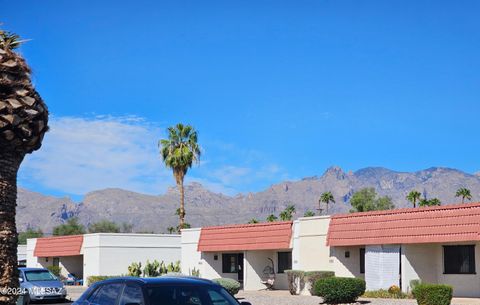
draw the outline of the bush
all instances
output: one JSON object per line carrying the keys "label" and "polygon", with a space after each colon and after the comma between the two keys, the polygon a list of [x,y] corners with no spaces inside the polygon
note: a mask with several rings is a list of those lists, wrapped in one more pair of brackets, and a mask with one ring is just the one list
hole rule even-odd
{"label": "bush", "polygon": [[300,291],[302,291],[304,287],[304,279],[305,273],[304,271],[296,270],[285,270],[286,275],[287,273],[287,278],[289,287],[289,291],[291,295],[296,295],[300,293]]}
{"label": "bush", "polygon": [[212,281],[220,285],[226,289],[231,295],[236,295],[239,291],[241,286],[239,282],[235,280],[227,278],[220,278],[216,279],[213,279]]}
{"label": "bush", "polygon": [[322,297],[325,303],[330,304],[353,303],[365,292],[366,286],[364,279],[356,278],[335,277],[331,277],[318,280],[315,284],[315,295]]}
{"label": "bush", "polygon": [[411,280],[410,283],[410,288],[412,292],[415,288],[416,287],[420,284],[422,283],[420,279],[413,279],[415,280]]}
{"label": "bush", "polygon": [[87,277],[87,285],[90,286],[95,283],[101,281],[106,280],[112,278],[119,277],[117,276],[91,276]]}
{"label": "bush", "polygon": [[417,301],[418,305],[450,305],[451,300],[452,298],[453,290],[451,286],[438,284],[425,284],[423,283],[416,286],[412,292]]}
{"label": "bush", "polygon": [[58,277],[60,276],[61,272],[61,270],[62,268],[58,266],[48,266],[47,269],[53,274]]}
{"label": "bush", "polygon": [[310,285],[310,287],[309,291],[311,295],[314,295],[315,293],[314,289],[315,285],[316,282],[321,279],[326,278],[334,277],[335,273],[332,271],[307,271],[309,272],[305,272],[305,276],[306,280]]}

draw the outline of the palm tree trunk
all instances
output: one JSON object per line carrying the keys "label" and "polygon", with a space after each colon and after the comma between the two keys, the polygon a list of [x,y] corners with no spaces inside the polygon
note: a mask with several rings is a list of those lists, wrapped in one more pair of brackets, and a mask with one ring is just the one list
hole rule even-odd
{"label": "palm tree trunk", "polygon": [[0,152],[0,305],[15,305],[18,296],[7,293],[14,292],[19,287],[17,257],[18,238],[15,219],[16,213],[16,207],[17,187],[16,182],[18,169],[25,155],[14,152]]}
{"label": "palm tree trunk", "polygon": [[179,189],[180,195],[180,211],[179,216],[180,224],[179,228],[183,230],[185,223],[185,204],[184,199],[185,201],[184,190],[184,176],[182,173],[178,172],[175,175],[176,180],[178,189]]}

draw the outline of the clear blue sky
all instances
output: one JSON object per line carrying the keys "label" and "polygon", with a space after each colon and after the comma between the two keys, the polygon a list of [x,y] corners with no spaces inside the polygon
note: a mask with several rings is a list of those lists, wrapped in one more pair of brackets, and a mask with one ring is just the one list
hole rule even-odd
{"label": "clear blue sky", "polygon": [[[21,50],[34,70],[34,81],[53,114],[52,132],[46,139],[44,150],[28,160],[20,176],[20,184],[31,189],[54,194],[78,195],[92,189],[113,186],[159,194],[174,182],[169,173],[156,174],[154,170],[144,171],[160,161],[155,158],[117,171],[111,167],[145,153],[144,160],[151,158],[158,138],[166,126],[181,122],[190,123],[198,129],[205,153],[203,163],[191,171],[190,178],[203,183],[218,191],[235,192],[258,191],[277,181],[321,174],[329,165],[338,165],[349,171],[368,166],[381,166],[401,171],[411,171],[436,166],[454,167],[472,173],[479,170],[480,60],[480,1],[188,1],[1,1],[3,26],[31,40]],[[141,136],[148,133],[153,139],[130,146],[134,139],[95,151],[87,132],[99,135],[106,131],[118,136],[123,133]],[[75,151],[85,149],[85,155],[65,157],[69,150],[59,153],[56,145],[66,145],[68,136],[61,134],[61,126],[74,126],[86,134],[75,143]],[[66,174],[52,169],[60,157],[65,159]],[[108,165],[109,153],[131,152]],[[102,183],[83,186],[98,176]],[[110,181],[109,176],[131,176]],[[76,177],[64,185],[55,182],[67,180]],[[115,130],[103,129],[104,123]]]}

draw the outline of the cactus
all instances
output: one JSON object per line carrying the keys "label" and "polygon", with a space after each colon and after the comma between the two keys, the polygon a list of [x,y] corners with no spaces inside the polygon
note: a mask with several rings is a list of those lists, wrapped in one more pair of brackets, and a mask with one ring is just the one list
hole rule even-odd
{"label": "cactus", "polygon": [[162,275],[166,274],[167,272],[167,268],[163,260],[160,264],[159,270],[159,274]]}
{"label": "cactus", "polygon": [[195,267],[191,270],[189,270],[189,275],[191,276],[198,277],[202,276],[200,274],[200,270],[195,268]]}
{"label": "cactus", "polygon": [[136,277],[140,277],[142,273],[142,265],[140,261],[139,263],[133,262],[128,268],[128,275],[131,276]]}

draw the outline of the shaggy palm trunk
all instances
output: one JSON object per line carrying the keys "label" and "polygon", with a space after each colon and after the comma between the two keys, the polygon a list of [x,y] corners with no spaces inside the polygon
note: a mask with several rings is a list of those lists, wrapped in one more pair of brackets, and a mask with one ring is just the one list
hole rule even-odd
{"label": "shaggy palm trunk", "polygon": [[17,188],[16,182],[18,169],[23,159],[24,155],[13,152],[0,152],[0,255],[0,305],[12,305],[16,304],[17,295],[11,294],[19,287],[17,259],[17,248],[18,238],[15,221]]}
{"label": "shaggy palm trunk", "polygon": [[184,177],[183,173],[176,173],[175,175],[177,186],[179,190],[180,194],[180,206],[179,221],[180,219],[179,229],[183,229],[185,225],[185,205],[184,186]]}

